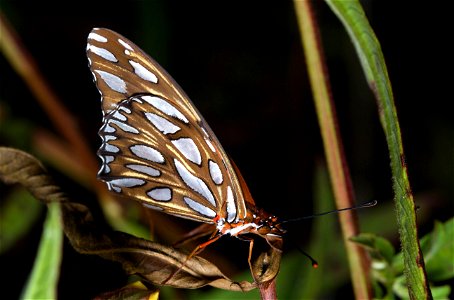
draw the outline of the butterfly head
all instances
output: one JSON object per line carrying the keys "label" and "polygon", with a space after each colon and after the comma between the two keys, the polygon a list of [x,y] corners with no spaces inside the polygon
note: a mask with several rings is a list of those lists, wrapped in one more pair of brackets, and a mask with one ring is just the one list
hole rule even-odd
{"label": "butterfly head", "polygon": [[268,213],[262,209],[258,209],[258,210],[252,213],[253,223],[257,225],[254,233],[255,233],[265,238],[265,239],[269,245],[277,250],[282,251],[283,245],[283,237],[286,231],[281,225],[280,221],[277,217],[273,215]]}

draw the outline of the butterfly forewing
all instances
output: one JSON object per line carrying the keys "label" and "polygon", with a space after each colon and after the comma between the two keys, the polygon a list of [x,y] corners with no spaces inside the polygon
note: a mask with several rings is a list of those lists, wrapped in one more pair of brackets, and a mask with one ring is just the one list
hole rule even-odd
{"label": "butterfly forewing", "polygon": [[94,29],[89,35],[87,49],[90,67],[101,95],[103,112],[103,124],[99,132],[103,143],[97,154],[102,158],[102,165],[98,175],[107,184],[110,189],[120,194],[140,201],[152,208],[182,217],[204,222],[211,223],[216,215],[226,218],[229,222],[235,222],[245,217],[246,209],[240,184],[228,158],[212,131],[183,91],[163,68],[130,41],[115,32],[105,29]]}

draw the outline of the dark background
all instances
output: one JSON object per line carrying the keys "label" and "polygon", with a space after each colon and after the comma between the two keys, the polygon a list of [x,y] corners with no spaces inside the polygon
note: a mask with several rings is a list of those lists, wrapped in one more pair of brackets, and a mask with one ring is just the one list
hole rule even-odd
{"label": "dark background", "polygon": [[[100,143],[97,134],[101,121],[99,97],[88,69],[85,51],[86,38],[92,27],[106,27],[116,31],[133,41],[159,62],[183,88],[207,120],[226,150],[240,168],[258,205],[284,218],[312,214],[313,178],[315,165],[323,160],[323,150],[307,77],[302,49],[292,3],[287,1],[266,3],[261,1],[221,2],[113,1],[42,2],[9,1],[1,0],[1,8],[36,61],[43,75],[79,122],[79,128],[95,152]],[[447,7],[398,3],[386,1],[361,1],[369,19],[381,43],[393,88],[407,158],[410,180],[417,204],[423,206],[420,228],[421,236],[431,230],[435,219],[445,221],[453,215],[453,135],[451,79],[447,66],[448,20],[442,16]],[[365,81],[353,48],[342,26],[323,2],[315,2],[314,6],[320,27],[342,136],[357,198],[362,200],[376,199],[389,208],[389,214],[383,222],[394,222],[391,181],[386,142],[378,118],[376,103]],[[124,284],[120,267],[95,257],[77,255],[66,246],[60,290],[62,299],[89,297]],[[41,128],[55,130],[27,87],[1,55],[0,108],[6,113]],[[18,246],[0,260],[8,292],[17,297],[28,275],[40,234],[40,225]],[[60,183],[66,191],[86,198],[89,192],[64,180]],[[81,281],[99,281],[95,287],[74,291]],[[7,137],[0,136],[0,144],[12,146]],[[397,231],[389,237],[398,246]],[[311,225],[305,224],[299,235],[309,231]],[[88,274],[83,272],[82,265],[91,269]],[[347,285],[341,293],[352,293]],[[5,269],[14,272],[14,276],[5,274]],[[308,241],[300,237],[302,245]]]}

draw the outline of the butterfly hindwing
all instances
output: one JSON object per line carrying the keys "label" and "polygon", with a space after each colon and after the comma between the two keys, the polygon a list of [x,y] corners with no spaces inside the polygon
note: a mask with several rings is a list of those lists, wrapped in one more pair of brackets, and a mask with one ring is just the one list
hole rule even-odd
{"label": "butterfly hindwing", "polygon": [[103,123],[99,133],[103,142],[98,154],[103,161],[98,175],[113,191],[140,201],[149,207],[182,217],[210,223],[217,214],[231,222],[235,222],[247,215],[240,184],[229,160],[214,134],[183,91],[163,68],[130,41],[115,32],[105,29],[94,29],[89,36],[87,47],[87,53],[94,78],[102,97]]}

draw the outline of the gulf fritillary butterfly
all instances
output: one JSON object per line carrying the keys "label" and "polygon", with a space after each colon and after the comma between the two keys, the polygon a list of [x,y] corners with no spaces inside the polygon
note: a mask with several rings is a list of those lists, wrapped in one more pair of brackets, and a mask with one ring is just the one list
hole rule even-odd
{"label": "gulf fritillary butterfly", "polygon": [[250,261],[253,242],[250,238],[242,238],[246,234],[255,234],[264,238],[272,248],[282,251],[282,237],[285,232],[280,226],[277,218],[256,207],[246,184],[235,165],[231,162],[211,129],[185,93],[164,69],[137,46],[119,34],[108,29],[94,28],[89,35],[86,49],[90,67],[97,87],[101,95],[103,123],[99,133],[103,143],[97,153],[103,162],[97,176],[107,184],[108,189],[123,196],[140,201],[144,206],[176,216],[213,225],[211,238],[196,249],[200,250],[223,235],[229,235],[250,241]]}

